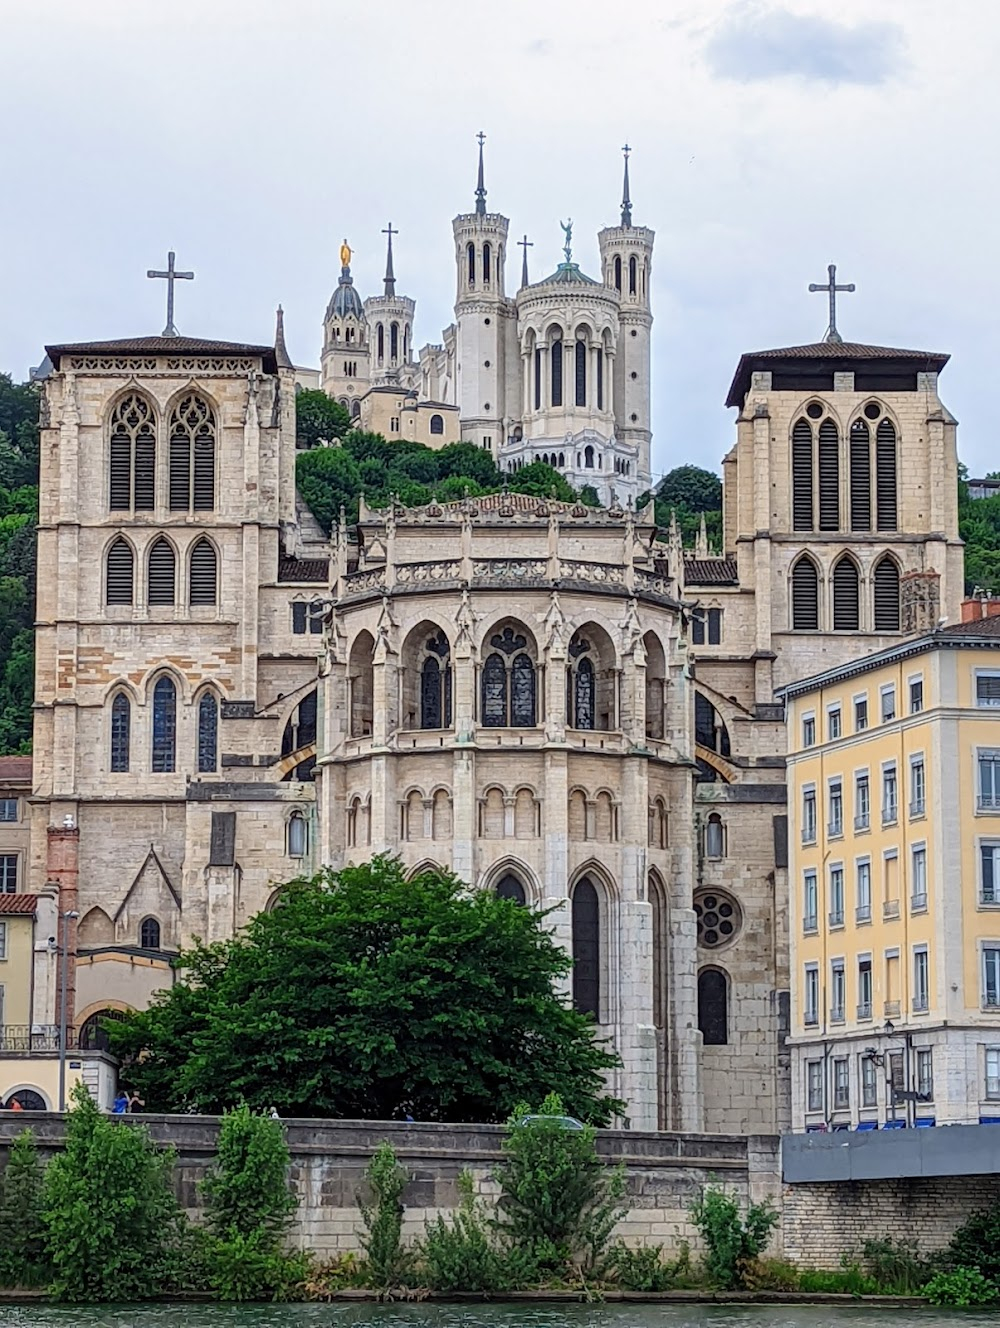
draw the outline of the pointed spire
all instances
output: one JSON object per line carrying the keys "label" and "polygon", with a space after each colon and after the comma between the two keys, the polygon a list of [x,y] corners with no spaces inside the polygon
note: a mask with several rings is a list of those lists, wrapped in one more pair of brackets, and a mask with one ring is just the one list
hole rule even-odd
{"label": "pointed spire", "polygon": [[527,256],[527,249],[534,246],[529,240],[526,233],[522,240],[517,243],[522,247],[523,253],[522,267],[521,288],[523,288],[529,284],[529,280]]}
{"label": "pointed spire", "polygon": [[289,355],[285,342],[283,316],[283,307],[279,304],[276,313],[275,350],[276,361],[279,369],[290,369],[294,367]]}
{"label": "pointed spire", "polygon": [[384,296],[389,297],[395,296],[395,280],[393,266],[392,239],[394,234],[399,234],[398,230],[394,230],[391,221],[382,232],[388,236],[386,270],[384,280]]}
{"label": "pointed spire", "polygon": [[632,214],[630,194],[629,171],[629,158],[631,151],[630,146],[626,143],[622,149],[624,160],[624,174],[623,195],[621,211],[621,223],[623,227],[632,227]]}
{"label": "pointed spire", "polygon": [[709,553],[706,522],[704,511],[701,516],[698,534],[696,538],[695,552],[695,556],[700,559],[704,559],[709,557]]}
{"label": "pointed spire", "polygon": [[486,214],[486,190],[484,182],[484,162],[483,147],[485,140],[485,135],[481,130],[477,136],[479,147],[478,176],[477,180],[475,213],[482,216]]}

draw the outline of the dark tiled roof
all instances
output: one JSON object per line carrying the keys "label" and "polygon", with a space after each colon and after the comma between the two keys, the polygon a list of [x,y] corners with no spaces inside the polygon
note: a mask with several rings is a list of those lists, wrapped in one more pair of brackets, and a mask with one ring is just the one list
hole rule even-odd
{"label": "dark tiled roof", "polygon": [[0,896],[0,915],[32,915],[36,912],[37,904],[37,894],[5,894]]}
{"label": "dark tiled roof", "polygon": [[0,756],[0,783],[7,782],[30,782],[32,776],[33,764],[31,756]]}
{"label": "dark tiled roof", "polygon": [[738,576],[736,559],[731,557],[716,557],[702,559],[686,556],[684,562],[684,579],[687,586],[738,585]]}
{"label": "dark tiled roof", "polygon": [[328,584],[329,574],[329,561],[325,559],[300,559],[282,556],[279,560],[278,577],[279,583],[293,583]]}
{"label": "dark tiled roof", "polygon": [[265,372],[274,372],[276,368],[275,349],[271,346],[263,346],[180,336],[176,337],[146,336],[142,337],[46,346],[46,352],[55,367],[59,367],[60,357],[64,355],[196,355],[209,357],[258,356],[263,359]]}
{"label": "dark tiled roof", "polygon": [[936,635],[947,639],[956,638],[982,637],[993,638],[1000,637],[1000,614],[954,624],[938,629]]}
{"label": "dark tiled roof", "polygon": [[746,353],[741,357],[727,397],[727,406],[742,406],[754,370],[772,368],[780,362],[820,361],[828,369],[836,370],[839,365],[846,371],[852,371],[858,363],[871,362],[906,364],[921,372],[939,372],[950,359],[949,354],[842,342],[822,342]]}

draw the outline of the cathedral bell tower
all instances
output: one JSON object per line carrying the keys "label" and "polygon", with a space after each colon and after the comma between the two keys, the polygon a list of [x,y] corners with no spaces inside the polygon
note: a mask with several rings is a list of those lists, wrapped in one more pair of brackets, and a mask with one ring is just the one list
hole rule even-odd
{"label": "cathedral bell tower", "polygon": [[393,261],[392,237],[399,234],[389,222],[383,233],[387,235],[387,255],[383,295],[366,298],[364,308],[367,321],[370,352],[370,369],[372,386],[398,385],[407,388],[413,387],[419,370],[412,353],[412,333],[415,310],[415,300],[396,294]]}
{"label": "cathedral bell tower", "polygon": [[637,446],[639,455],[639,492],[650,485],[651,479],[650,456],[650,343],[652,320],[649,292],[654,231],[633,224],[629,177],[630,147],[624,147],[624,181],[620,226],[604,228],[599,234],[603,278],[606,285],[616,290],[620,298],[620,342],[614,370],[614,395],[617,438]]}
{"label": "cathedral bell tower", "polygon": [[502,215],[487,212],[483,154],[484,135],[480,133],[475,212],[458,215],[453,222],[457,275],[456,303],[458,400],[462,438],[497,452],[504,439],[511,400],[516,410],[517,388],[507,393],[508,367],[517,367],[516,326],[512,306],[505,296],[504,276],[509,220]]}

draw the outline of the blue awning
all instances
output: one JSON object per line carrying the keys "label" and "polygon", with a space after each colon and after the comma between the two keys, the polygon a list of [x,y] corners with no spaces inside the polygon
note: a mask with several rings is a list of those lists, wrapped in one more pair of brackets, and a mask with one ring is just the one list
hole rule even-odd
{"label": "blue awning", "polygon": [[883,1129],[899,1129],[906,1128],[906,1121],[898,1119],[896,1120],[887,1120],[884,1124]]}
{"label": "blue awning", "polygon": [[989,1125],[1000,1124],[1000,1116],[980,1116],[979,1120],[979,1124],[984,1125]]}
{"label": "blue awning", "polygon": [[863,1131],[878,1130],[878,1120],[865,1120],[863,1121],[859,1121],[856,1127],[856,1131]]}
{"label": "blue awning", "polygon": [[915,1121],[915,1127],[919,1128],[930,1127],[934,1127],[936,1124],[936,1118],[929,1117],[927,1118],[917,1118]]}

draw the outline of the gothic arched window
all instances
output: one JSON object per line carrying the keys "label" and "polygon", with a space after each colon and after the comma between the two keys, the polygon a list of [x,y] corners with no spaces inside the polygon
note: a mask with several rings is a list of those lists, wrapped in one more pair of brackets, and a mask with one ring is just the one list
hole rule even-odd
{"label": "gothic arched window", "polygon": [[131,707],[128,697],[120,691],[113,698],[111,710],[111,733],[110,768],[113,773],[128,772],[130,764],[130,741]]}
{"label": "gothic arched window", "polygon": [[390,327],[390,363],[394,363],[398,360],[399,340],[399,330],[398,323],[394,321]]}
{"label": "gothic arched window", "polygon": [[818,573],[816,565],[811,558],[807,555],[800,558],[793,569],[792,578],[792,626],[794,630],[808,630],[815,631],[819,629]]}
{"label": "gothic arched window", "polygon": [[124,537],[119,536],[113,542],[108,551],[106,560],[105,597],[107,605],[132,605],[134,601],[134,557],[132,547]]}
{"label": "gothic arched window", "polygon": [[587,730],[595,730],[596,691],[594,666],[592,660],[584,656],[577,662],[572,677],[573,692],[572,697],[573,702],[571,714],[573,728]]}
{"label": "gothic arched window", "polygon": [[813,439],[811,427],[807,419],[801,418],[795,423],[792,433],[793,530],[808,531],[813,529]]}
{"label": "gothic arched window", "polygon": [[899,571],[896,563],[889,555],[885,555],[876,565],[873,578],[874,594],[874,627],[876,631],[896,632],[900,630],[900,588]]}
{"label": "gothic arched window", "polygon": [[495,892],[498,897],[509,899],[523,906],[527,901],[524,886],[518,878],[511,873],[506,873],[497,884]]}
{"label": "gothic arched window", "polygon": [[190,556],[189,601],[190,605],[214,605],[217,601],[217,557],[214,545],[206,537],[200,537],[193,547]]}
{"label": "gothic arched window", "polygon": [[140,926],[140,946],[145,949],[159,950],[161,945],[161,928],[157,919],[150,917],[143,920]]}
{"label": "gothic arched window", "polygon": [[198,710],[198,772],[216,772],[218,761],[218,703],[215,696],[210,692],[205,692],[200,700]]}
{"label": "gothic arched window", "polygon": [[552,342],[550,355],[551,361],[551,403],[552,407],[563,406],[563,363],[564,357],[563,342],[560,337]]}
{"label": "gothic arched window", "polygon": [[114,511],[152,511],[155,505],[155,472],[156,428],[154,411],[150,402],[139,393],[131,393],[120,401],[113,412],[110,425],[109,476],[109,510]]}
{"label": "gothic arched window", "polygon": [[176,562],[174,549],[167,539],[161,536],[157,538],[151,546],[148,558],[147,600],[150,605],[175,605],[175,572]]}
{"label": "gothic arched window", "polygon": [[431,435],[442,435],[444,432],[444,422],[443,417],[439,414],[435,413],[430,416],[429,431]]}
{"label": "gothic arched window", "polygon": [[629,295],[635,295],[637,291],[637,261],[634,255],[629,258]]}
{"label": "gothic arched window", "polygon": [[598,893],[589,878],[583,877],[574,887],[572,897],[572,954],[573,958],[572,991],[574,1009],[579,1013],[590,1013],[597,1022],[600,1017],[600,911]]}
{"label": "gothic arched window", "polygon": [[587,399],[587,347],[584,341],[577,339],[575,347],[575,405],[585,407]]}
{"label": "gothic arched window", "polygon": [[725,825],[719,813],[710,813],[705,827],[704,846],[706,858],[715,860],[724,858],[726,854],[726,842]]}
{"label": "gothic arched window", "polygon": [[622,289],[622,261],[620,256],[616,255],[614,261],[614,286],[620,293]]}
{"label": "gothic arched window", "polygon": [[296,811],[288,818],[286,836],[287,856],[302,857],[306,856],[308,845],[308,825],[303,813]]}
{"label": "gothic arched window", "polygon": [[215,450],[215,421],[213,412],[206,401],[196,394],[190,394],[181,400],[172,412],[169,429],[169,508],[173,511],[212,511],[214,506]]}
{"label": "gothic arched window", "polygon": [[438,632],[425,643],[425,656],[421,666],[420,689],[420,729],[438,729],[451,727],[452,718],[452,678],[449,643],[443,632]]}
{"label": "gothic arched window", "polygon": [[593,468],[594,464],[594,450],[592,446],[588,444],[584,450],[584,464],[585,468]]}
{"label": "gothic arched window", "polygon": [[476,264],[474,243],[470,242],[467,246],[467,256],[468,282],[470,286],[475,286],[475,272]]}
{"label": "gothic arched window", "polygon": [[481,679],[481,723],[486,727],[534,727],[536,722],[536,682],[535,665],[527,652],[527,638],[509,626],[491,637],[490,642],[493,650],[484,663]]}
{"label": "gothic arched window", "polygon": [[491,278],[491,246],[489,242],[485,242],[483,246],[482,257],[482,265],[483,281],[484,285],[489,285]]}
{"label": "gothic arched window", "polygon": [[879,531],[893,531],[897,529],[897,483],[896,430],[890,419],[884,417],[878,424],[876,434],[877,527]]}
{"label": "gothic arched window", "polygon": [[819,427],[818,457],[819,501],[819,529],[826,531],[838,530],[840,526],[840,464],[839,459],[840,445],[837,425],[832,419],[826,418]]}
{"label": "gothic arched window", "polygon": [[157,773],[174,772],[176,759],[176,688],[170,678],[164,676],[157,680],[153,693],[152,734],[152,772]]}
{"label": "gothic arched window", "polygon": [[526,653],[515,656],[511,669],[511,727],[533,727],[536,722],[536,681],[534,664]]}
{"label": "gothic arched window", "polygon": [[726,1045],[728,1041],[728,987],[726,975],[718,969],[703,969],[698,976],[697,996],[698,1006],[698,1026],[703,1036],[703,1045]]}
{"label": "gothic arched window", "polygon": [[849,438],[850,490],[850,511],[851,529],[855,531],[871,531],[871,443],[869,426],[864,419],[857,419],[851,425]]}
{"label": "gothic arched window", "polygon": [[859,577],[857,566],[851,557],[845,554],[836,563],[833,570],[833,630],[859,630],[860,618]]}
{"label": "gothic arched window", "polygon": [[384,359],[384,328],[381,322],[377,324],[376,333],[377,358],[380,365]]}
{"label": "gothic arched window", "polygon": [[727,727],[715,707],[702,693],[695,692],[695,732],[696,744],[705,747],[727,758],[731,755],[731,747]]}

